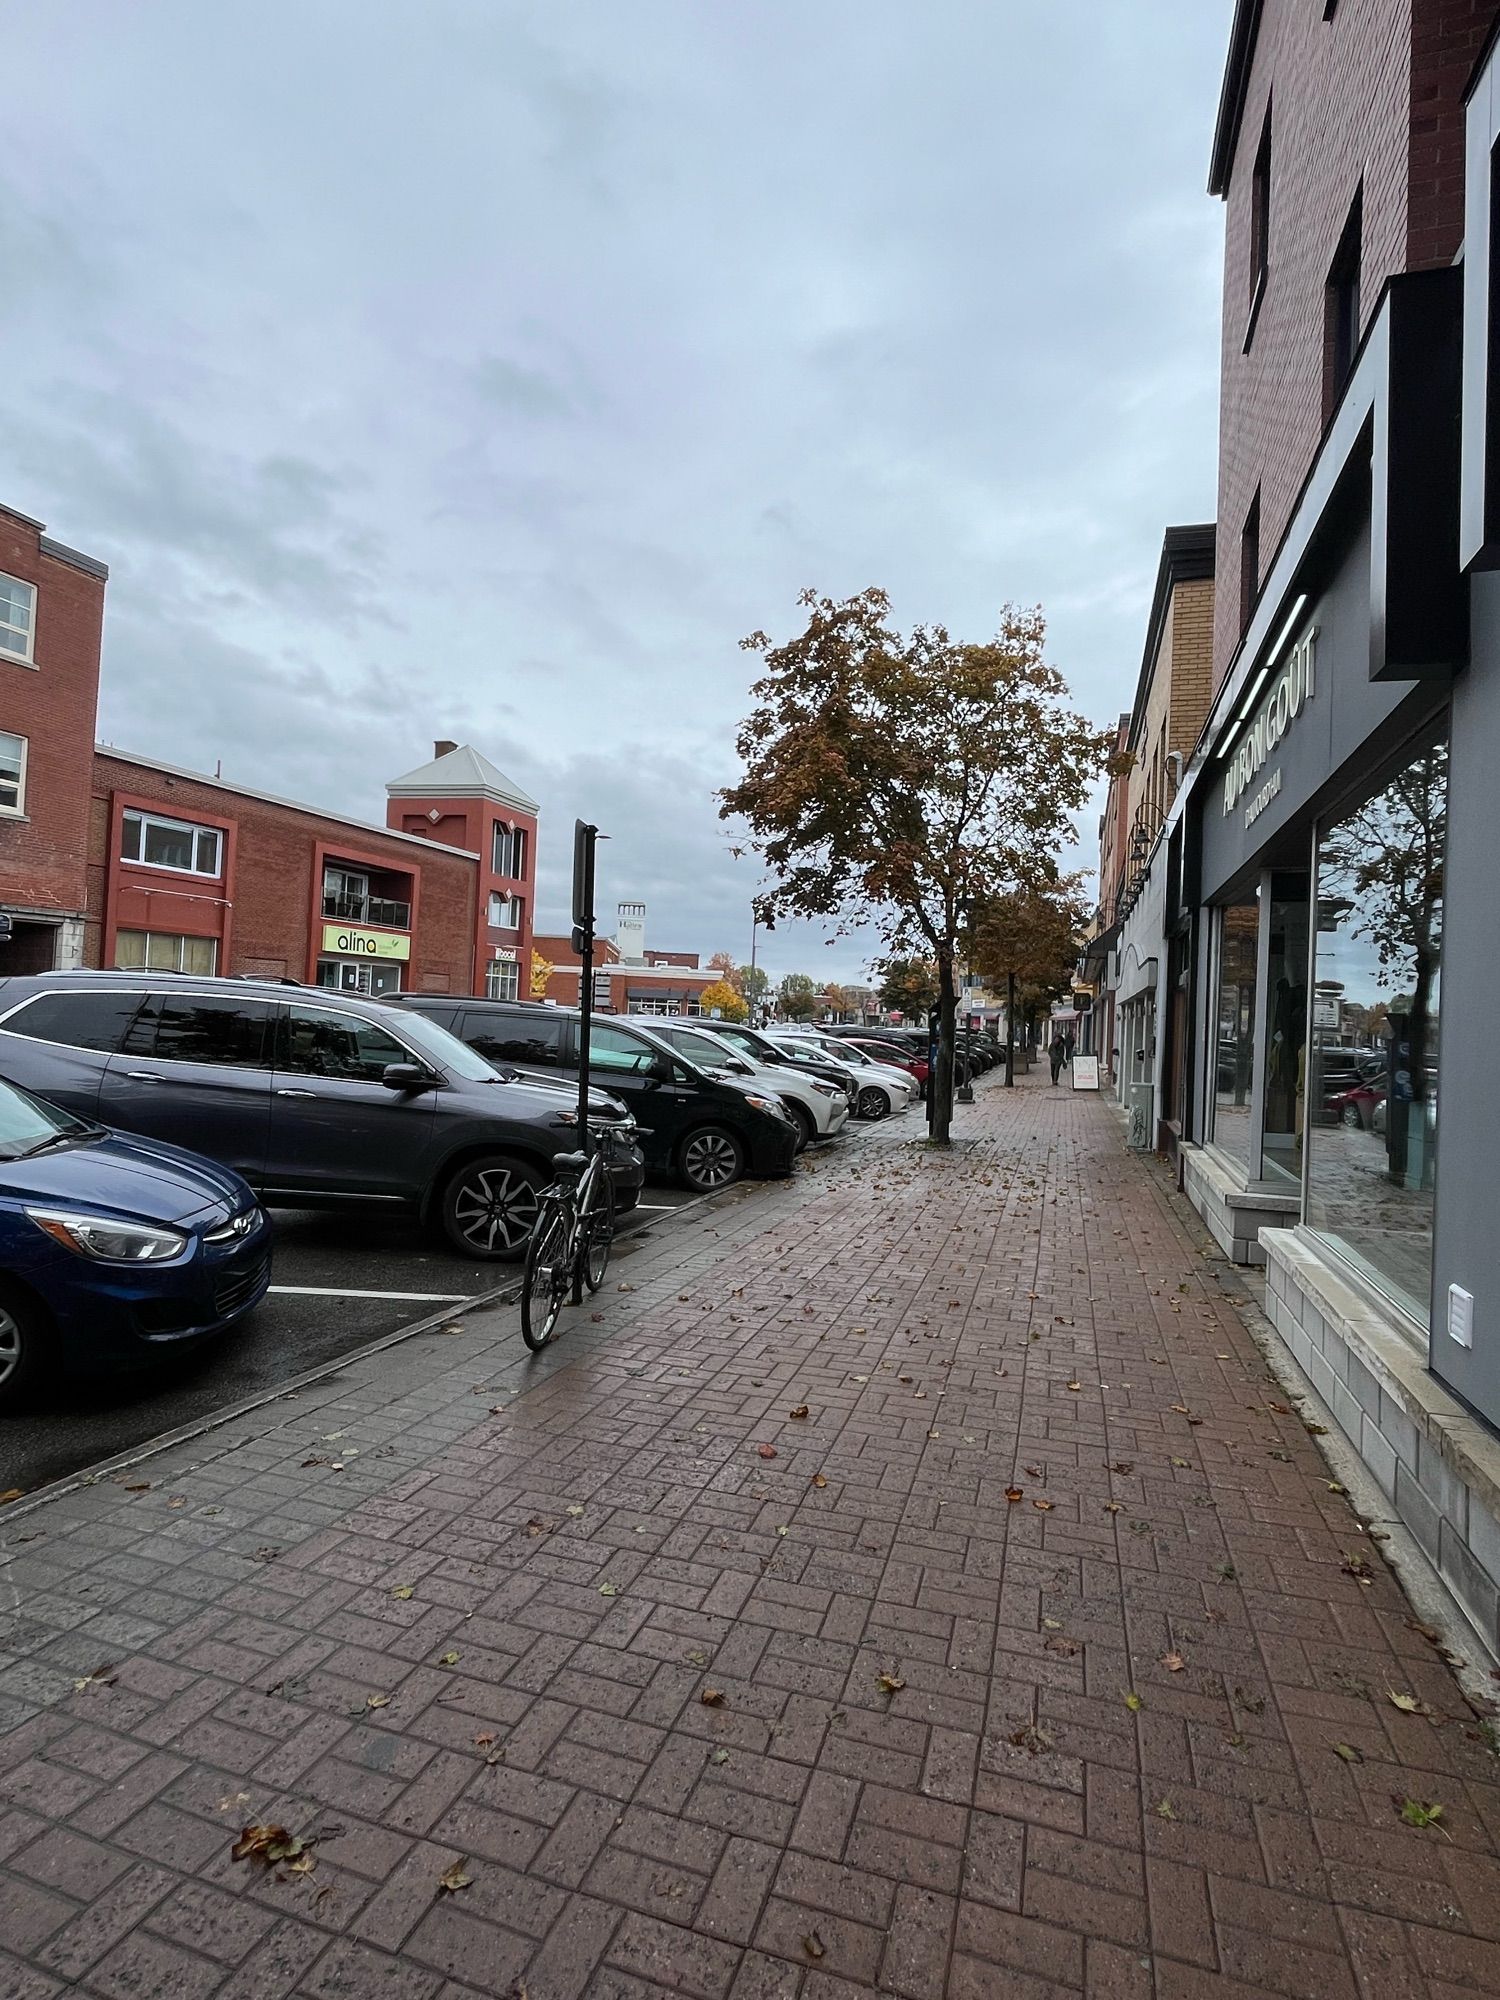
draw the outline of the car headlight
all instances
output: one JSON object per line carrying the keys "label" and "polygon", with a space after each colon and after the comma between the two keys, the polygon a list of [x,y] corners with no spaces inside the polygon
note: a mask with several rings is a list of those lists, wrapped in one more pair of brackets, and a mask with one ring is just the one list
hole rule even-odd
{"label": "car headlight", "polygon": [[28,1208],[26,1214],[36,1226],[70,1251],[96,1260],[123,1263],[167,1261],[181,1254],[187,1246],[188,1238],[176,1230],[64,1211]]}
{"label": "car headlight", "polygon": [[790,1120],[790,1114],[780,1099],[746,1093],[746,1103],[785,1120]]}
{"label": "car headlight", "polygon": [[812,1086],[819,1094],[831,1100],[836,1101],[844,1097],[845,1093],[837,1086],[816,1080]]}

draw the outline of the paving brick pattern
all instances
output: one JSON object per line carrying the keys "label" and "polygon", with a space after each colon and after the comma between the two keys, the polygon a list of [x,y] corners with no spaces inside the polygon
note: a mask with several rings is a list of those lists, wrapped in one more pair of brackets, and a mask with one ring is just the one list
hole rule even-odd
{"label": "paving brick pattern", "polygon": [[[951,1156],[926,1152],[906,1119],[784,1186],[740,1194],[635,1246],[557,1350],[528,1363],[506,1312],[407,1343],[213,1435],[20,1514],[0,1527],[0,1997],[27,2000],[76,1991],[109,2000],[463,2000],[463,1996],[845,2000],[857,1994],[1014,2000],[1417,2000],[1500,1993],[1500,1764],[1224,1294],[1205,1238],[1153,1164],[1126,1157],[1108,1108],[1029,1078],[1012,1093],[985,1080]],[[309,1873],[230,1858],[244,1821],[317,1837]],[[1443,1806],[1436,1826],[1402,1824],[1403,1799]]]}

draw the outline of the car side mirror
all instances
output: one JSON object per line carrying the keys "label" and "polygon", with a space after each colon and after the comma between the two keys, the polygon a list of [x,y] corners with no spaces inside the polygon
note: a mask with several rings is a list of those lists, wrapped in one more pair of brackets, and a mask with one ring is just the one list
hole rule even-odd
{"label": "car side mirror", "polygon": [[415,1063],[392,1063],[385,1067],[381,1076],[381,1083],[389,1090],[400,1093],[416,1093],[430,1088],[434,1080],[426,1069]]}

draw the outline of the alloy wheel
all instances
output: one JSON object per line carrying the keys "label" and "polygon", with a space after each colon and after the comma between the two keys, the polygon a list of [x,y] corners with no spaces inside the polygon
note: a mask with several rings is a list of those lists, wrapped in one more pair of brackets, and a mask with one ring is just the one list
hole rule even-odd
{"label": "alloy wheel", "polygon": [[24,1356],[24,1336],[20,1325],[7,1309],[0,1307],[0,1388],[20,1371]]}
{"label": "alloy wheel", "polygon": [[516,1251],[526,1244],[535,1225],[538,1207],[536,1189],[509,1167],[492,1167],[466,1177],[453,1202],[453,1218],[460,1233],[478,1252],[492,1256],[497,1250]]}
{"label": "alloy wheel", "polygon": [[732,1184],[738,1176],[739,1160],[733,1143],[723,1134],[710,1131],[694,1135],[688,1142],[683,1155],[684,1172],[693,1185],[701,1190],[712,1191]]}
{"label": "alloy wheel", "polygon": [[878,1086],[867,1086],[860,1090],[857,1102],[858,1115],[864,1119],[873,1121],[884,1118],[889,1112],[889,1102],[884,1092]]}

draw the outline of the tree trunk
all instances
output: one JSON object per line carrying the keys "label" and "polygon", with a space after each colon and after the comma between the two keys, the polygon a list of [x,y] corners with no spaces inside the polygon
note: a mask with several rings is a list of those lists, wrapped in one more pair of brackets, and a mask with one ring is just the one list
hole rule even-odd
{"label": "tree trunk", "polygon": [[933,1092],[931,1135],[934,1144],[944,1145],[950,1144],[955,1066],[956,1008],[955,970],[953,949],[950,943],[938,950],[939,1003],[938,1008],[938,1055],[936,1076],[932,1080]]}
{"label": "tree trunk", "polygon": [[1015,1018],[1016,983],[1014,972],[1007,974],[1007,1040],[1005,1066],[1005,1087],[1013,1087],[1016,1055]]}

